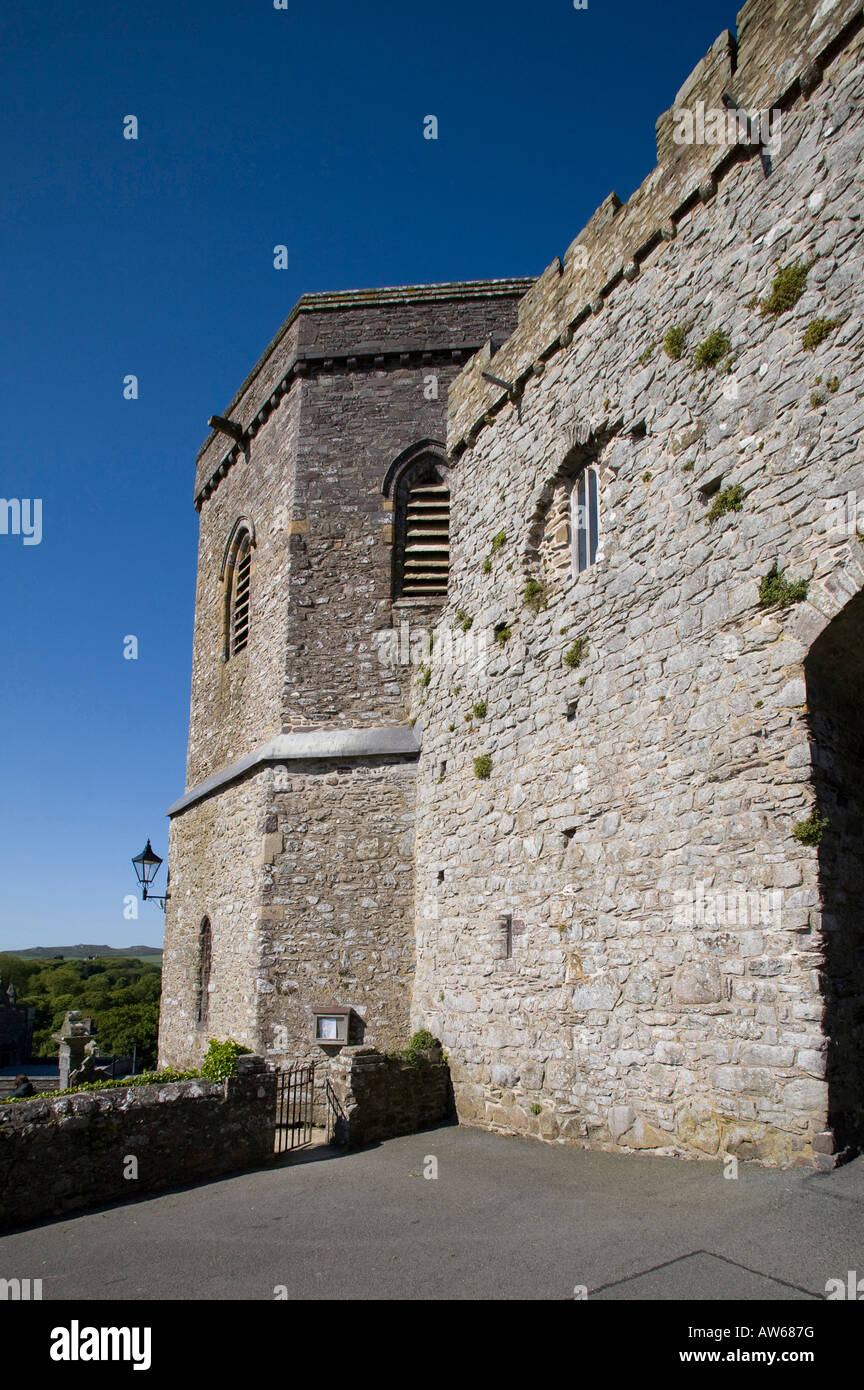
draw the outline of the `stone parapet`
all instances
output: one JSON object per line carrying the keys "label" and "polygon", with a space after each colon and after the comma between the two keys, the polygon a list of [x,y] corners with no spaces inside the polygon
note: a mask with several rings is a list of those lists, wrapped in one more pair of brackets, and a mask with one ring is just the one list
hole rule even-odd
{"label": "stone parapet", "polygon": [[273,1159],[277,1075],[260,1071],[264,1060],[244,1056],[237,1076],[219,1084],[202,1079],[99,1090],[0,1105],[0,1228],[22,1226],[55,1214],[134,1198],[141,1194],[268,1163]]}

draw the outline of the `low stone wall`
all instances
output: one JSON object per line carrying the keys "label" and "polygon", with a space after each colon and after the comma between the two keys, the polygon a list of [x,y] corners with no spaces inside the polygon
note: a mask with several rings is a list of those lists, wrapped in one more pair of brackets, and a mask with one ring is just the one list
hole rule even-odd
{"label": "low stone wall", "polygon": [[415,1132],[455,1119],[449,1067],[440,1057],[440,1051],[422,1055],[413,1063],[385,1056],[370,1046],[345,1047],[331,1062],[327,1079],[333,1130],[332,1140],[336,1145],[352,1147]]}
{"label": "low stone wall", "polygon": [[97,1205],[266,1163],[273,1160],[276,1074],[266,1072],[261,1058],[241,1057],[236,1078],[220,1083],[197,1080],[86,1092],[61,1097],[0,1104],[0,1229],[22,1225],[50,1216]]}

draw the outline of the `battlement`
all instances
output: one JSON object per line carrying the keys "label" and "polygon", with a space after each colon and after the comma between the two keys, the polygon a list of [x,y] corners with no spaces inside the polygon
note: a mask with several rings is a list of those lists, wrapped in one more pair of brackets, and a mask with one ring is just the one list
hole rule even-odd
{"label": "battlement", "polygon": [[[495,343],[486,343],[455,380],[450,390],[448,418],[448,451],[455,458],[474,442],[483,426],[508,403],[560,348],[568,346],[585,321],[602,312],[607,299],[623,282],[632,281],[662,242],[675,239],[678,222],[701,204],[711,203],[725,174],[742,160],[761,157],[759,144],[676,143],[677,111],[724,111],[724,94],[752,118],[759,112],[781,112],[806,99],[820,83],[824,68],[864,25],[861,0],[750,0],[737,17],[737,37],[725,30],[682,85],[673,104],[656,122],[658,164],[624,205],[613,191],[603,202],[561,258],[556,257],[521,300],[515,333],[495,353]],[[514,388],[509,392],[484,378],[494,353],[494,375]]]}

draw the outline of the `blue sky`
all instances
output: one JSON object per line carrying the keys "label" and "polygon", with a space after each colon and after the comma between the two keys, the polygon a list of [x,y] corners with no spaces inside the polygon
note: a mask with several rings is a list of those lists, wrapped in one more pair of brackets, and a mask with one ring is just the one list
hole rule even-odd
{"label": "blue sky", "polygon": [[[5,175],[0,226],[0,392],[5,433],[0,496],[43,500],[42,543],[0,533],[2,792],[0,796],[0,948],[92,942],[119,945],[161,942],[163,916],[154,904],[140,905],[138,921],[123,920],[124,896],[135,888],[130,859],[150,835],[157,853],[167,853],[166,806],[183,791],[198,518],[191,504],[194,457],[211,414],[224,408],[301,292],[540,273],[567,246],[611,188],[625,199],[654,166],[654,121],[736,10],[720,0],[594,0],[578,12],[570,0],[436,0],[435,4],[337,0],[276,10],[271,0],[4,1],[0,15],[0,156]],[[138,116],[139,140],[123,140],[123,117]],[[423,117],[438,116],[439,140],[423,140]],[[124,376],[139,377],[139,400],[123,400]],[[289,267],[273,270],[273,246],[288,245]],[[123,638],[138,637],[138,661],[123,660]]]}

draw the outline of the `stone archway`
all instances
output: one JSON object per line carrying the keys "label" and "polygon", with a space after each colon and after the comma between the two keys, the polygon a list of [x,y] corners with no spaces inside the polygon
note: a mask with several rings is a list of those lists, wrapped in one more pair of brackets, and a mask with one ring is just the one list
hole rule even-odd
{"label": "stone archway", "polygon": [[844,606],[813,643],[805,664],[816,813],[826,821],[818,847],[823,939],[822,988],[825,1006],[824,1031],[829,1040],[827,1071],[830,1128],[834,1131],[835,1153],[854,1153],[864,1149],[864,593],[859,593]]}

